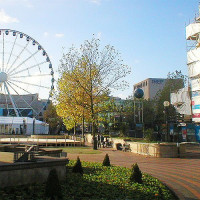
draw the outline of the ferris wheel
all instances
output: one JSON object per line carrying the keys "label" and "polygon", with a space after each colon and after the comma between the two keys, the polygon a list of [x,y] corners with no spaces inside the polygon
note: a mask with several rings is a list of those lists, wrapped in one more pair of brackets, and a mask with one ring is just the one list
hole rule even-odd
{"label": "ferris wheel", "polygon": [[0,29],[0,116],[16,116],[18,117],[23,116],[38,117],[46,107],[52,94],[52,90],[54,89],[54,73],[50,59],[47,53],[43,47],[34,39],[25,33],[14,30],[6,29]]}

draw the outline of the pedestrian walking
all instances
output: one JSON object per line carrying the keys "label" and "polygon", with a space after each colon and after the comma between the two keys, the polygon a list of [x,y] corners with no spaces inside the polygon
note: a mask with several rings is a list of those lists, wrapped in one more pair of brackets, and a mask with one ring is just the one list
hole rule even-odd
{"label": "pedestrian walking", "polygon": [[104,149],[105,146],[104,137],[105,136],[101,135],[101,143]]}
{"label": "pedestrian walking", "polygon": [[101,138],[99,134],[97,136],[97,144],[98,148],[101,148]]}

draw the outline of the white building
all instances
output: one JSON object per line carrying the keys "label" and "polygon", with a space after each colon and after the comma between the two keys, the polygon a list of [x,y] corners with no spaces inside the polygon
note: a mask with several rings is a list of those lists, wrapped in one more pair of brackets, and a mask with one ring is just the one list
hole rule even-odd
{"label": "white building", "polygon": [[165,85],[166,81],[166,79],[160,78],[149,78],[147,79],[146,79],[138,83],[134,84],[133,88],[134,92],[137,88],[141,88],[144,92],[144,99],[148,100],[149,99],[153,99],[156,95],[158,92],[158,91],[162,90]]}
{"label": "white building", "polygon": [[21,134],[25,135],[40,134],[48,134],[49,130],[49,125],[46,123],[32,118],[26,117],[4,117],[0,116],[0,134]]}
{"label": "white building", "polygon": [[187,61],[188,69],[189,73],[189,77],[191,81],[192,105],[192,120],[195,122],[199,123],[200,121],[200,17],[197,17],[194,21],[193,23],[189,24],[186,28],[186,39],[188,44]]}

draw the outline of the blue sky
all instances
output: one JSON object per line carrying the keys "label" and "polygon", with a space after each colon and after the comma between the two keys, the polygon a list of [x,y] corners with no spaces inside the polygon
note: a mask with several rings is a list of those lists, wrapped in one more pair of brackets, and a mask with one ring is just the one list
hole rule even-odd
{"label": "blue sky", "polygon": [[52,61],[54,70],[57,71],[60,60],[63,52],[62,47],[66,50],[73,44],[77,47],[87,39],[91,39],[93,34],[101,39],[102,45],[111,44],[120,52],[125,64],[128,64],[131,68],[131,74],[126,77],[126,81],[130,84],[129,89],[114,92],[113,95],[124,98],[132,94],[134,84],[147,78],[165,78],[168,72],[172,72],[176,70],[180,70],[187,75],[186,54],[185,25],[192,21],[198,12],[198,0],[0,0],[0,24],[1,28],[7,28],[21,31],[29,35],[38,41],[46,50],[50,56]]}

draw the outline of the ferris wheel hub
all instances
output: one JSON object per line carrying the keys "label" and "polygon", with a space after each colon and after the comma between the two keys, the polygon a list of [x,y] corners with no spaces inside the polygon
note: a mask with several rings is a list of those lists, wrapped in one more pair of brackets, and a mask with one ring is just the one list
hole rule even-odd
{"label": "ferris wheel hub", "polygon": [[4,72],[0,72],[0,82],[6,82],[8,78],[7,74]]}

